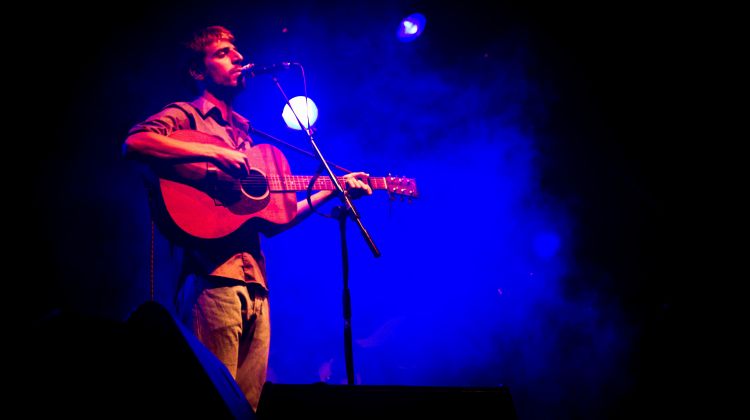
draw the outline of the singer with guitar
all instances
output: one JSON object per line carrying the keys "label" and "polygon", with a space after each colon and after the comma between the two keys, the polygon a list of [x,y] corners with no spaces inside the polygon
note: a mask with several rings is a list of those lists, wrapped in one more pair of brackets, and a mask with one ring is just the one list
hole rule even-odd
{"label": "singer with guitar", "polygon": [[[123,156],[145,163],[151,175],[149,185],[154,211],[164,210],[164,232],[175,232],[174,241],[183,247],[183,268],[176,299],[178,316],[203,344],[224,363],[255,411],[266,379],[270,341],[268,284],[259,234],[274,235],[295,225],[312,213],[306,198],[297,202],[294,191],[304,191],[289,174],[288,164],[279,151],[268,145],[254,145],[248,120],[233,110],[233,100],[244,90],[246,74],[243,70],[243,56],[235,47],[233,34],[222,26],[211,26],[196,32],[186,46],[191,58],[187,70],[200,89],[200,95],[191,102],[174,102],[132,127],[123,144]],[[355,171],[339,179],[352,198],[373,194],[369,174]],[[334,190],[322,188],[311,196],[310,202],[315,207],[334,197]]]}

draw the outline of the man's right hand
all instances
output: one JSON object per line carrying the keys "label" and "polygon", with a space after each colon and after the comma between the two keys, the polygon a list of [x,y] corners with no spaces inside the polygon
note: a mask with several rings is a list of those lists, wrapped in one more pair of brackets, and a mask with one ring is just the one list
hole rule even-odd
{"label": "man's right hand", "polygon": [[216,147],[216,151],[213,157],[214,162],[218,168],[235,178],[240,179],[249,176],[251,167],[249,160],[246,154],[242,152],[226,148]]}

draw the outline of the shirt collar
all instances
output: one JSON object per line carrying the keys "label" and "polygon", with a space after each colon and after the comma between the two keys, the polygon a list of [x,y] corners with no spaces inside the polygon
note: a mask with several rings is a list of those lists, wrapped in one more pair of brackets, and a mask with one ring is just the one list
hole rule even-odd
{"label": "shirt collar", "polygon": [[[204,120],[211,116],[222,125],[228,125],[228,122],[224,120],[219,109],[212,103],[203,97],[199,97],[191,103],[200,113]],[[232,111],[234,121],[243,131],[249,131],[250,125],[249,120],[236,112]]]}

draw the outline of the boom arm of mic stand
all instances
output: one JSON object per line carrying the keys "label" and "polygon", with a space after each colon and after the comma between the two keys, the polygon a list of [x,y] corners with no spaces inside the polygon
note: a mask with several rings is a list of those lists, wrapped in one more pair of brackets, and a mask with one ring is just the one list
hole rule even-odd
{"label": "boom arm of mic stand", "polygon": [[[381,254],[374,242],[362,223],[359,215],[349,196],[339,183],[336,176],[332,171],[327,161],[322,154],[314,140],[312,133],[312,129],[308,127],[305,131],[308,136],[317,157],[325,169],[335,188],[338,192],[345,207],[344,211],[348,213],[356,223],[369,247],[375,257],[379,257]],[[306,125],[302,123],[294,110],[277,77],[273,76],[272,78],[298,122],[300,127],[305,127]]]}

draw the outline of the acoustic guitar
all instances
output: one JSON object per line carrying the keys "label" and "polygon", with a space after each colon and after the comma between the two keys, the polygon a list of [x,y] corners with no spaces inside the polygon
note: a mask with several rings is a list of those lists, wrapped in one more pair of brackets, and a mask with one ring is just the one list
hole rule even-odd
{"label": "acoustic guitar", "polygon": [[[292,175],[289,164],[281,151],[271,144],[257,144],[245,150],[252,170],[249,176],[239,179],[234,178],[209,163],[182,163],[171,166],[170,171],[159,174],[159,193],[164,208],[175,225],[190,236],[203,239],[217,239],[230,235],[251,221],[263,221],[275,224],[286,224],[295,218],[297,206],[297,192],[306,191],[314,176]],[[393,197],[417,198],[418,194],[415,179],[391,176],[377,177],[369,176],[369,185],[374,190],[384,190]],[[211,144],[229,148],[227,144],[219,137],[191,130],[179,130],[169,136],[178,140]],[[315,177],[311,190],[334,190],[335,186],[328,176]],[[345,185],[342,177],[337,177],[341,186]]]}

